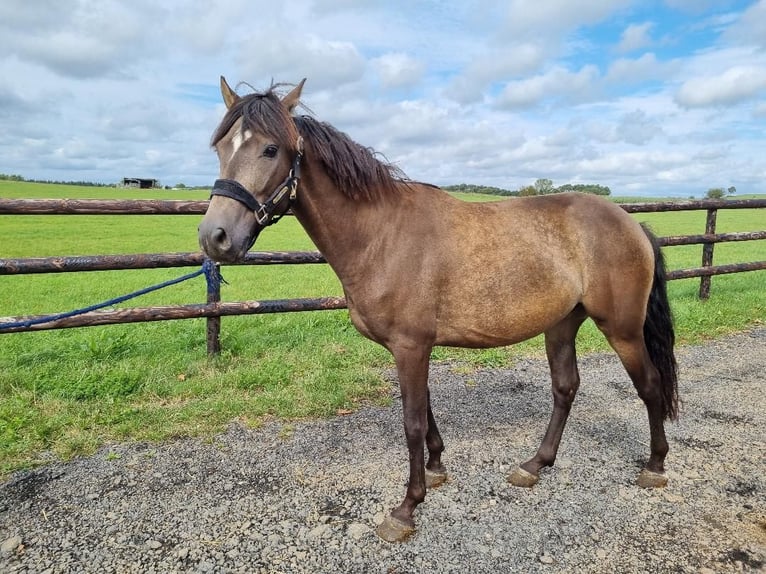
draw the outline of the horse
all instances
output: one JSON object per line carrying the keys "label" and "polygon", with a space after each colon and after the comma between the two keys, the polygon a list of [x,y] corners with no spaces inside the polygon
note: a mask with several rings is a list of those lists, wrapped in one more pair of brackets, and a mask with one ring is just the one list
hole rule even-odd
{"label": "horse", "polygon": [[361,334],[385,347],[393,356],[400,384],[406,444],[409,455],[409,478],[404,499],[376,529],[384,541],[403,541],[415,532],[413,513],[428,491],[448,479],[442,456],[444,444],[432,411],[428,381],[430,354],[434,346],[484,348],[510,345],[543,333],[552,382],[553,409],[537,454],[516,468],[507,479],[514,486],[531,487],[538,481],[541,469],[553,465],[568,415],[580,383],[574,338],[585,319],[591,318],[617,354],[647,410],[650,436],[649,458],[636,480],[641,488],[665,487],[664,461],[668,450],[663,421],[677,417],[678,399],[674,327],[666,289],[665,263],[654,234],[615,204],[601,197],[571,192],[482,203],[462,202],[437,187],[408,179],[401,170],[329,124],[296,112],[305,79],[285,94],[274,83],[268,90],[240,96],[220,77],[221,94],[227,109],[210,142],[220,161],[220,175],[212,190],[209,206],[199,226],[199,243],[206,256],[223,264],[241,260],[262,231],[290,209],[341,281],[352,323]]}

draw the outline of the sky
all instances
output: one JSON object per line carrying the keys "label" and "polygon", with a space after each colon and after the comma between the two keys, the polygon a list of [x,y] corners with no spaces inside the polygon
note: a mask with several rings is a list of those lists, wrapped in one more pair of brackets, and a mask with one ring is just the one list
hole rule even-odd
{"label": "sky", "polygon": [[274,82],[296,83],[307,77],[302,100],[316,118],[330,123],[399,166],[410,178],[439,185],[466,183],[515,189],[546,177],[555,183],[595,183],[610,186],[613,195],[700,197],[711,187],[735,187],[738,193],[766,193],[766,0],[508,0],[500,1],[235,0],[2,0],[0,7],[0,172],[36,179],[114,183],[127,176],[159,179],[163,185],[209,185],[218,177],[218,164],[209,139],[225,111],[217,82],[223,74],[233,87],[243,81],[261,91]]}

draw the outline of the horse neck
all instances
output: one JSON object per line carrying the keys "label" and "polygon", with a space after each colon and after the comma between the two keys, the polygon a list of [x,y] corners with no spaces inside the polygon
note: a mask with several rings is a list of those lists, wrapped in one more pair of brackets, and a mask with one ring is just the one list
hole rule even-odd
{"label": "horse neck", "polygon": [[390,227],[389,223],[395,215],[395,202],[381,200],[374,202],[363,200],[354,200],[346,196],[336,188],[329,177],[320,169],[307,165],[303,170],[299,192],[300,199],[293,209],[295,215],[309,236],[344,284],[362,271],[363,266],[371,263],[371,255],[377,247],[383,244],[383,238],[388,235]]}

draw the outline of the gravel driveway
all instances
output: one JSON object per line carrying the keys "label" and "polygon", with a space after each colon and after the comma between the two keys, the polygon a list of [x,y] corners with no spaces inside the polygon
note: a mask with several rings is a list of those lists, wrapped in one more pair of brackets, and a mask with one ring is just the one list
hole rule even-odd
{"label": "gravel driveway", "polygon": [[505,475],[537,448],[551,410],[548,371],[545,360],[524,360],[509,368],[469,372],[454,363],[433,365],[431,382],[435,413],[444,437],[450,481],[430,494],[415,514],[418,531],[407,543],[391,545],[376,538],[374,526],[403,497],[407,466],[399,400],[390,408],[370,408],[336,419],[291,424],[271,423],[253,431],[234,424],[224,433],[207,440],[180,440],[172,443],[111,445],[91,457],[19,473],[0,486],[0,572],[379,572],[383,573],[430,572],[488,573],[505,572],[733,572],[766,571],[766,327],[704,345],[680,349],[682,412],[679,424],[669,424],[668,488],[652,491],[638,489],[633,482],[649,452],[646,412],[614,355],[591,355],[580,360],[583,383],[562,442],[558,462],[531,491],[508,486]]}

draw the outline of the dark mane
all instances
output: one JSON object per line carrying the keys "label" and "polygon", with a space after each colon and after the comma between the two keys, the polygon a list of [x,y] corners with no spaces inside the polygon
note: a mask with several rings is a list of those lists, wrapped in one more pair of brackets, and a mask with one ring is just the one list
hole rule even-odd
{"label": "dark mane", "polygon": [[231,129],[241,117],[244,129],[250,129],[264,133],[279,144],[295,152],[297,139],[299,134],[305,139],[306,149],[321,165],[340,192],[353,199],[375,200],[398,192],[408,180],[403,172],[395,166],[379,159],[374,151],[355,142],[346,134],[328,124],[306,115],[291,117],[281,101],[276,89],[279,85],[273,85],[266,92],[249,94],[241,97],[231,106],[212,136],[211,145],[215,146]]}
{"label": "dark mane", "polygon": [[361,145],[354,141],[346,134],[338,130],[329,124],[304,115],[293,118],[298,130],[337,188],[348,197],[355,199],[374,200],[397,192],[402,189],[402,183],[408,181],[404,173],[394,165],[380,160],[372,149]]}

